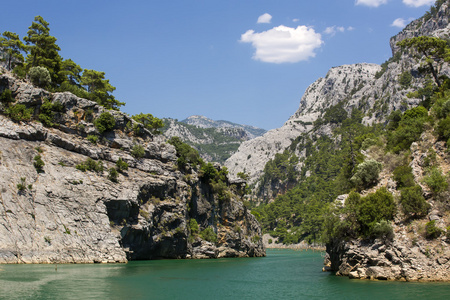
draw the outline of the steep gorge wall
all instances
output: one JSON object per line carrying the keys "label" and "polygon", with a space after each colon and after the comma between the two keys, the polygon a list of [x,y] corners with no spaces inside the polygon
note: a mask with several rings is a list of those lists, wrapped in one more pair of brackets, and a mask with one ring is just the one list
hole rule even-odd
{"label": "steep gorge wall", "polygon": [[[94,102],[79,98],[69,93],[51,93],[14,78],[6,72],[0,76],[0,94],[7,89],[11,90],[16,102],[33,109],[35,119],[45,98],[54,103],[61,103],[65,111],[54,113],[54,128],[43,127],[39,122],[14,122],[4,115],[0,116],[0,263],[68,263],[123,262],[132,259],[177,258],[207,258],[253,256],[264,256],[265,252],[261,239],[261,230],[254,216],[249,213],[235,194],[228,201],[220,201],[217,196],[194,170],[187,174],[180,172],[176,165],[176,152],[173,146],[155,140],[150,132],[143,130],[141,137],[134,136],[130,126],[136,123],[126,115],[117,111],[110,111],[117,122],[114,130],[101,135],[91,122],[105,110]],[[128,163],[129,169],[118,175],[118,183],[108,179],[108,170],[114,167],[119,158]],[[200,231],[210,227],[218,240],[210,242],[190,230],[190,220],[196,220]],[[104,171],[80,171],[75,167],[89,159],[103,163]],[[131,156],[131,150],[137,143],[146,150],[142,159]],[[41,173],[33,165],[38,154],[45,164]],[[85,138],[89,135],[99,135],[99,142],[95,145]]]}
{"label": "steep gorge wall", "polygon": [[[405,110],[419,104],[421,99],[407,98],[407,94],[425,85],[425,77],[419,73],[419,65],[411,57],[399,54],[396,43],[404,39],[420,35],[438,36],[447,39],[449,35],[448,21],[450,12],[448,2],[442,4],[436,14],[427,19],[421,18],[413,22],[397,35],[391,38],[390,43],[394,55],[384,69],[380,65],[363,63],[351,65],[344,65],[330,69],[324,78],[320,78],[309,86],[300,100],[299,108],[281,128],[271,130],[261,137],[245,142],[239,147],[238,151],[225,162],[232,175],[242,172],[250,174],[250,182],[255,182],[263,173],[264,167],[268,161],[274,158],[276,153],[281,153],[289,146],[294,139],[303,134],[310,135],[331,135],[332,127],[328,125],[321,126],[313,131],[315,121],[323,119],[326,110],[341,102],[345,110],[350,113],[353,108],[357,108],[366,114],[363,121],[366,125],[386,121],[386,117],[394,110]],[[408,70],[412,76],[412,80],[408,86],[401,85],[398,79],[401,74]],[[450,69],[446,68],[441,73],[448,74]],[[302,151],[296,153],[299,157],[303,156]],[[299,171],[302,167],[301,163],[297,166]]]}

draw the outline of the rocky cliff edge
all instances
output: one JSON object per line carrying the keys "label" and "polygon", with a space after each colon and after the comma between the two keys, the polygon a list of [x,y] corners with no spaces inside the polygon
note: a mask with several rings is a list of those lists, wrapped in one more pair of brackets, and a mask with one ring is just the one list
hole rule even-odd
{"label": "rocky cliff edge", "polygon": [[[92,123],[105,110],[94,102],[79,98],[70,93],[52,93],[16,79],[3,69],[0,75],[0,94],[10,89],[15,104],[22,104],[31,109],[34,120],[38,119],[44,101],[61,104],[63,110],[52,112],[53,127],[45,127],[38,121],[13,121],[4,114],[7,103],[1,103],[0,129],[0,263],[72,263],[125,262],[129,260],[167,258],[208,258],[254,256],[265,256],[265,251],[261,239],[261,229],[255,218],[242,204],[238,196],[233,194],[230,200],[219,200],[207,183],[203,182],[194,169],[184,174],[177,169],[175,148],[163,142],[157,142],[151,133],[143,128],[138,137],[133,133],[132,126],[141,126],[125,114],[117,111],[109,111],[114,117],[116,124],[113,130],[101,134]],[[114,178],[108,171],[115,166],[119,158],[130,166]],[[136,144],[144,148],[144,153],[138,158],[131,153]],[[82,171],[77,166],[91,163],[100,168]],[[87,136],[97,136],[98,140],[95,144],[88,140]],[[206,229],[210,232],[209,237],[202,234]],[[198,230],[192,227],[193,222],[198,224]]]}

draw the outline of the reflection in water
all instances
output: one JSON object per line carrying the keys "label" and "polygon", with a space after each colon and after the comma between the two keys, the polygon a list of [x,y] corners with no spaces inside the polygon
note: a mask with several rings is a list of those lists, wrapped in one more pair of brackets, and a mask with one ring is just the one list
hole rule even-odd
{"label": "reflection in water", "polygon": [[211,260],[167,260],[131,262],[127,264],[101,265],[59,265],[56,272],[54,265],[0,265],[0,299],[197,299],[330,299],[428,299],[450,299],[450,283],[413,283],[351,280],[321,272],[322,260],[319,253],[284,250],[268,250],[268,256],[264,258],[242,258]]}

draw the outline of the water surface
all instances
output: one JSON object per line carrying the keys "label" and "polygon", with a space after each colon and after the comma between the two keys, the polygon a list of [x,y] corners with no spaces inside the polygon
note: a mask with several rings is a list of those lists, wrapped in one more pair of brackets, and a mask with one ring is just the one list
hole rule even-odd
{"label": "water surface", "polygon": [[58,265],[56,271],[54,265],[0,265],[0,299],[187,299],[203,300],[208,299],[428,299],[450,299],[450,283],[417,283],[351,280],[321,272],[323,259],[320,252],[267,249],[267,258],[241,258],[210,260],[168,260],[131,262],[127,264],[97,265]]}

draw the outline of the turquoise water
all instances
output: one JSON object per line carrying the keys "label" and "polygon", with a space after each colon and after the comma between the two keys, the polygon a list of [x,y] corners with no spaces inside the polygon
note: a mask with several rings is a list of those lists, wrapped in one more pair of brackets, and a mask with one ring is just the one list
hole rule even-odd
{"label": "turquoise water", "polygon": [[414,283],[352,280],[321,272],[323,260],[319,252],[304,252],[289,250],[268,250],[265,258],[242,258],[211,260],[170,260],[131,262],[127,264],[101,265],[57,265],[57,272],[54,265],[0,265],[0,299],[195,299],[199,300],[210,299],[428,299],[450,299],[450,283]]}

